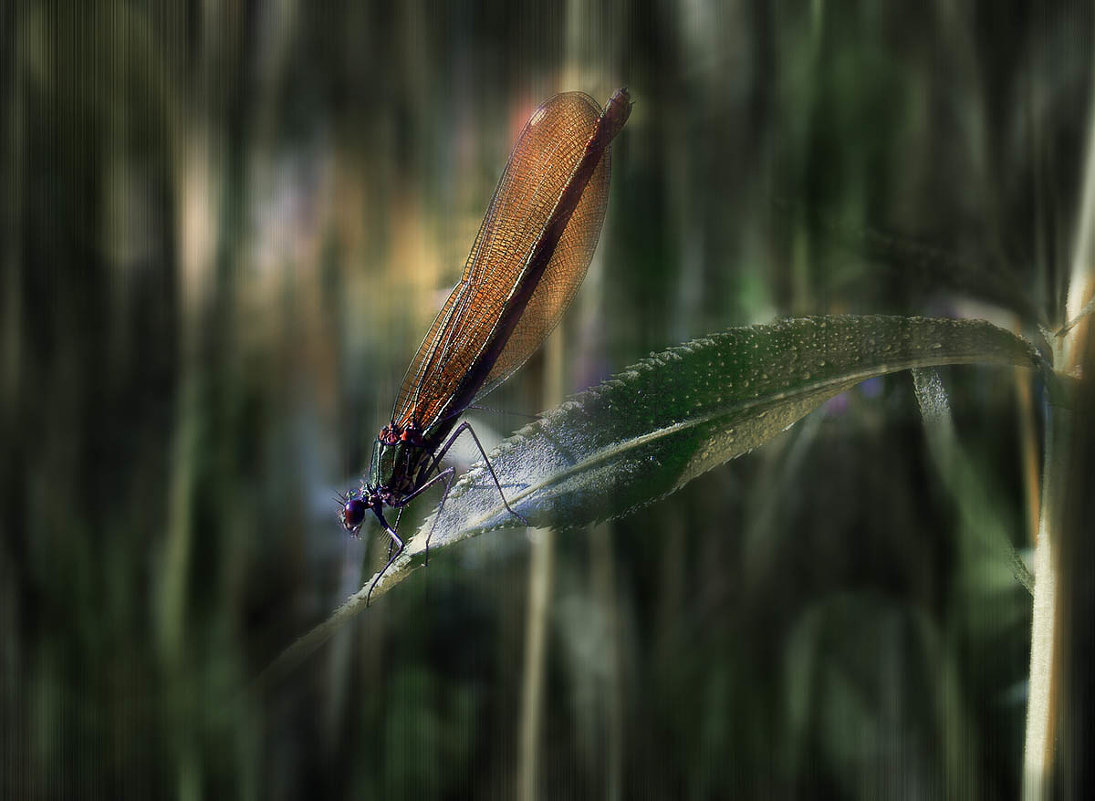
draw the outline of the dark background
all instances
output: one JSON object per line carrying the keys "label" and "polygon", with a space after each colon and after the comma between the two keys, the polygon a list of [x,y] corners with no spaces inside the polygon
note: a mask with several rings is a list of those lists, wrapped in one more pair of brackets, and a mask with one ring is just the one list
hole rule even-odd
{"label": "dark background", "polygon": [[[929,451],[908,374],[872,381],[833,401],[764,449],[712,472],[669,499],[596,530],[553,535],[544,678],[525,704],[530,538],[515,530],[447,549],[358,618],[286,680],[258,695],[247,689],[266,664],[358,587],[382,557],[375,533],[357,543],[339,528],[332,499],[362,471],[412,353],[460,269],[514,137],[536,105],[557,91],[583,89],[603,103],[616,86],[629,86],[635,111],[614,148],[613,192],[599,252],[555,349],[562,369],[536,358],[489,401],[512,414],[543,410],[550,371],[572,392],[660,348],[717,330],[797,314],[882,313],[987,317],[1017,331],[1061,323],[1091,119],[1094,13],[1091,3],[855,2],[361,3],[37,3],[20,0],[0,8],[0,262],[0,787],[6,797],[285,798],[513,797],[532,770],[543,797],[1015,797],[1021,774],[1031,596],[1014,578],[1008,545],[1029,549],[1038,481],[1041,393],[1031,376],[975,367],[945,370],[960,448],[944,466]],[[522,423],[522,417],[475,411],[476,428],[494,442]],[[534,764],[518,745],[535,706],[543,711]]]}

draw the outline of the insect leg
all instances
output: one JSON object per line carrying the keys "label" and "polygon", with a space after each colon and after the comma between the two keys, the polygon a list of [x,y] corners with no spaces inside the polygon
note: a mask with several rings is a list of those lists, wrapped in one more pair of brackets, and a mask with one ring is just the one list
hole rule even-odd
{"label": "insect leg", "polygon": [[405,545],[402,539],[398,536],[396,532],[387,522],[378,511],[377,516],[391,539],[392,542],[396,547],[395,553],[390,556],[386,564],[377,574],[369,588],[366,598],[366,606],[370,604],[371,595],[377,584],[394,562],[404,550]]}
{"label": "insect leg", "polygon": [[[451,468],[442,471],[413,491],[398,501],[396,508],[401,509],[419,495],[440,481],[444,480],[444,477],[455,472],[455,468]],[[434,465],[429,468],[433,469]]]}
{"label": "insect leg", "polygon": [[530,525],[529,521],[522,515],[514,511],[510,506],[507,500],[488,457],[476,434],[470,424],[466,421],[458,425],[449,438],[438,450],[435,454],[433,463],[430,469],[434,468],[460,435],[466,431],[471,435],[481,455],[506,509],[526,526]]}
{"label": "insect leg", "polygon": [[[434,525],[429,526],[429,532],[426,536],[426,552],[424,564],[429,567],[429,538],[434,536],[434,531],[437,527],[437,520],[441,515],[441,509],[445,508],[445,502],[449,495],[449,489],[452,485],[452,477],[457,474],[457,467],[446,467],[446,468],[399,502],[401,512],[405,504],[409,503],[428,489],[441,481],[445,481],[445,491],[441,495],[441,502],[437,504],[437,511],[434,515]],[[436,463],[429,468],[433,469]]]}
{"label": "insect leg", "polygon": [[[401,506],[397,508],[396,519],[394,529],[398,532],[401,516],[404,508]],[[389,539],[388,550],[387,555],[389,559],[392,557],[392,551],[395,543],[390,537]]]}

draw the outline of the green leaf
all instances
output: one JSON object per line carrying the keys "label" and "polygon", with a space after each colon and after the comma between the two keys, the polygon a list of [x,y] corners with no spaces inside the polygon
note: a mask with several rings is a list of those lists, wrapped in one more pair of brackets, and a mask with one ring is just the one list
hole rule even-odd
{"label": "green leaf", "polygon": [[[829,399],[866,379],[910,368],[967,363],[1034,366],[1039,356],[1025,340],[983,321],[867,316],[836,316],[787,320],[773,324],[734,329],[653,355],[598,386],[571,399],[503,442],[489,457],[511,507],[537,526],[574,527],[622,516],[672,493],[703,473],[765,443]],[[489,530],[522,525],[508,511],[483,465],[475,465],[453,486],[430,540],[431,550]],[[434,522],[428,519],[408,547],[406,556],[419,553]]]}
{"label": "green leaf", "polygon": [[[576,396],[504,441],[489,457],[510,506],[535,526],[576,527],[625,515],[670,494],[703,473],[768,441],[829,399],[867,379],[909,368],[968,363],[1037,366],[1039,355],[1026,340],[983,321],[871,316],[835,316],[785,320],[773,324],[733,329],[652,355],[596,387]],[[430,552],[490,530],[523,526],[506,508],[486,468],[478,463],[454,484],[439,515],[428,519],[372,591],[373,600],[423,563],[428,535]],[[332,618],[289,650],[313,647],[364,604],[374,578],[347,600]]]}

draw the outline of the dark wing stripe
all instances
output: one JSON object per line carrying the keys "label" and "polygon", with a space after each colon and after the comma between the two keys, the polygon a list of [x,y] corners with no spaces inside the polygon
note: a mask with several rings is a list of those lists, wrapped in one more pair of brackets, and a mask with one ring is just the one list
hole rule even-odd
{"label": "dark wing stripe", "polygon": [[[558,176],[549,169],[542,169],[537,186],[526,195],[532,200],[544,196],[546,204],[531,202],[526,204],[536,211],[546,205],[550,210],[541,221],[537,214],[524,215],[522,226],[515,240],[527,243],[522,256],[516,278],[511,284],[501,305],[503,307],[509,303],[520,286],[538,243],[552,219],[554,210],[580,161],[582,150],[578,150],[576,162],[566,175],[566,179],[556,191],[544,191],[551,179]],[[568,141],[558,137],[551,143],[550,150],[540,155],[539,160],[542,164],[553,165]],[[491,343],[500,315],[491,326],[488,335],[478,339],[481,343],[471,361],[476,363]],[[451,408],[456,399],[454,395],[440,408],[438,419],[444,419],[451,415],[458,415],[464,410]],[[463,315],[456,323],[462,336],[475,321],[471,315]],[[600,110],[590,98],[588,102],[594,112],[590,135],[595,128],[596,120]],[[493,242],[504,226],[494,226],[491,233]],[[484,260],[475,266],[479,270],[485,269],[490,261]],[[588,139],[588,135],[583,142],[583,149]],[[492,246],[487,252],[495,251]]]}
{"label": "dark wing stripe", "polygon": [[[427,429],[462,411],[485,382],[497,383],[524,361],[553,326],[581,280],[598,237],[607,187],[607,162],[602,171],[598,164],[610,141],[626,120],[629,107],[625,93],[613,97],[604,116],[589,96],[573,93],[552,98],[537,111],[516,143],[475,240],[462,277],[435,320],[407,372],[392,416],[398,424],[414,420]],[[519,343],[508,346],[506,341],[516,332]],[[521,319],[531,304],[534,319]],[[595,191],[587,200],[585,194],[591,180]]]}
{"label": "dark wing stripe", "polygon": [[484,396],[504,381],[530,357],[556,326],[576,294],[592,260],[607,207],[610,166],[610,153],[606,150],[560,240],[559,245],[508,340],[476,398]]}
{"label": "dark wing stripe", "polygon": [[[546,219],[536,227],[537,238],[533,238],[528,235],[533,232],[536,219],[535,215],[528,215],[517,239],[529,243],[522,260],[517,279],[512,285],[505,299],[507,301],[511,298],[518,285],[532,255],[536,241],[548,223]],[[535,189],[528,195],[532,198],[538,198],[542,193],[550,175],[545,171]],[[563,146],[561,141],[556,141],[544,160],[550,164]],[[458,323],[459,328],[458,335],[462,335],[471,325],[471,318],[464,315]],[[473,269],[473,275],[486,269],[487,261],[483,260],[475,265]],[[492,242],[502,226],[494,226],[491,234]],[[487,252],[493,252],[492,246]],[[552,204],[558,200],[554,197]]]}

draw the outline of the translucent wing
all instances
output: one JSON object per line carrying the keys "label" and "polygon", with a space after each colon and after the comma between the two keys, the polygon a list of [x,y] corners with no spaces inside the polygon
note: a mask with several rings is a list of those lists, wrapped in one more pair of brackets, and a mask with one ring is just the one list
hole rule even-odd
{"label": "translucent wing", "polygon": [[[444,418],[453,402],[466,402],[496,385],[523,363],[553,328],[574,295],[588,267],[604,217],[610,167],[604,149],[627,117],[626,94],[617,104],[611,130],[599,130],[600,110],[594,100],[580,92],[556,95],[535,112],[516,143],[475,240],[462,277],[435,320],[407,372],[393,414],[393,420],[405,425],[412,420],[425,429]],[[547,230],[560,222],[558,211],[571,179],[585,157],[588,181],[574,205],[573,190],[569,199],[573,212],[561,232]],[[530,265],[546,237],[559,239],[555,249],[534,286],[530,282]],[[596,135],[600,136],[592,158],[587,151]],[[527,303],[514,324],[514,309]]]}
{"label": "translucent wing", "polygon": [[531,356],[556,326],[569,306],[585,276],[597,245],[607,206],[610,174],[610,154],[605,152],[560,240],[559,244],[513,333],[476,397],[485,395],[505,380]]}

